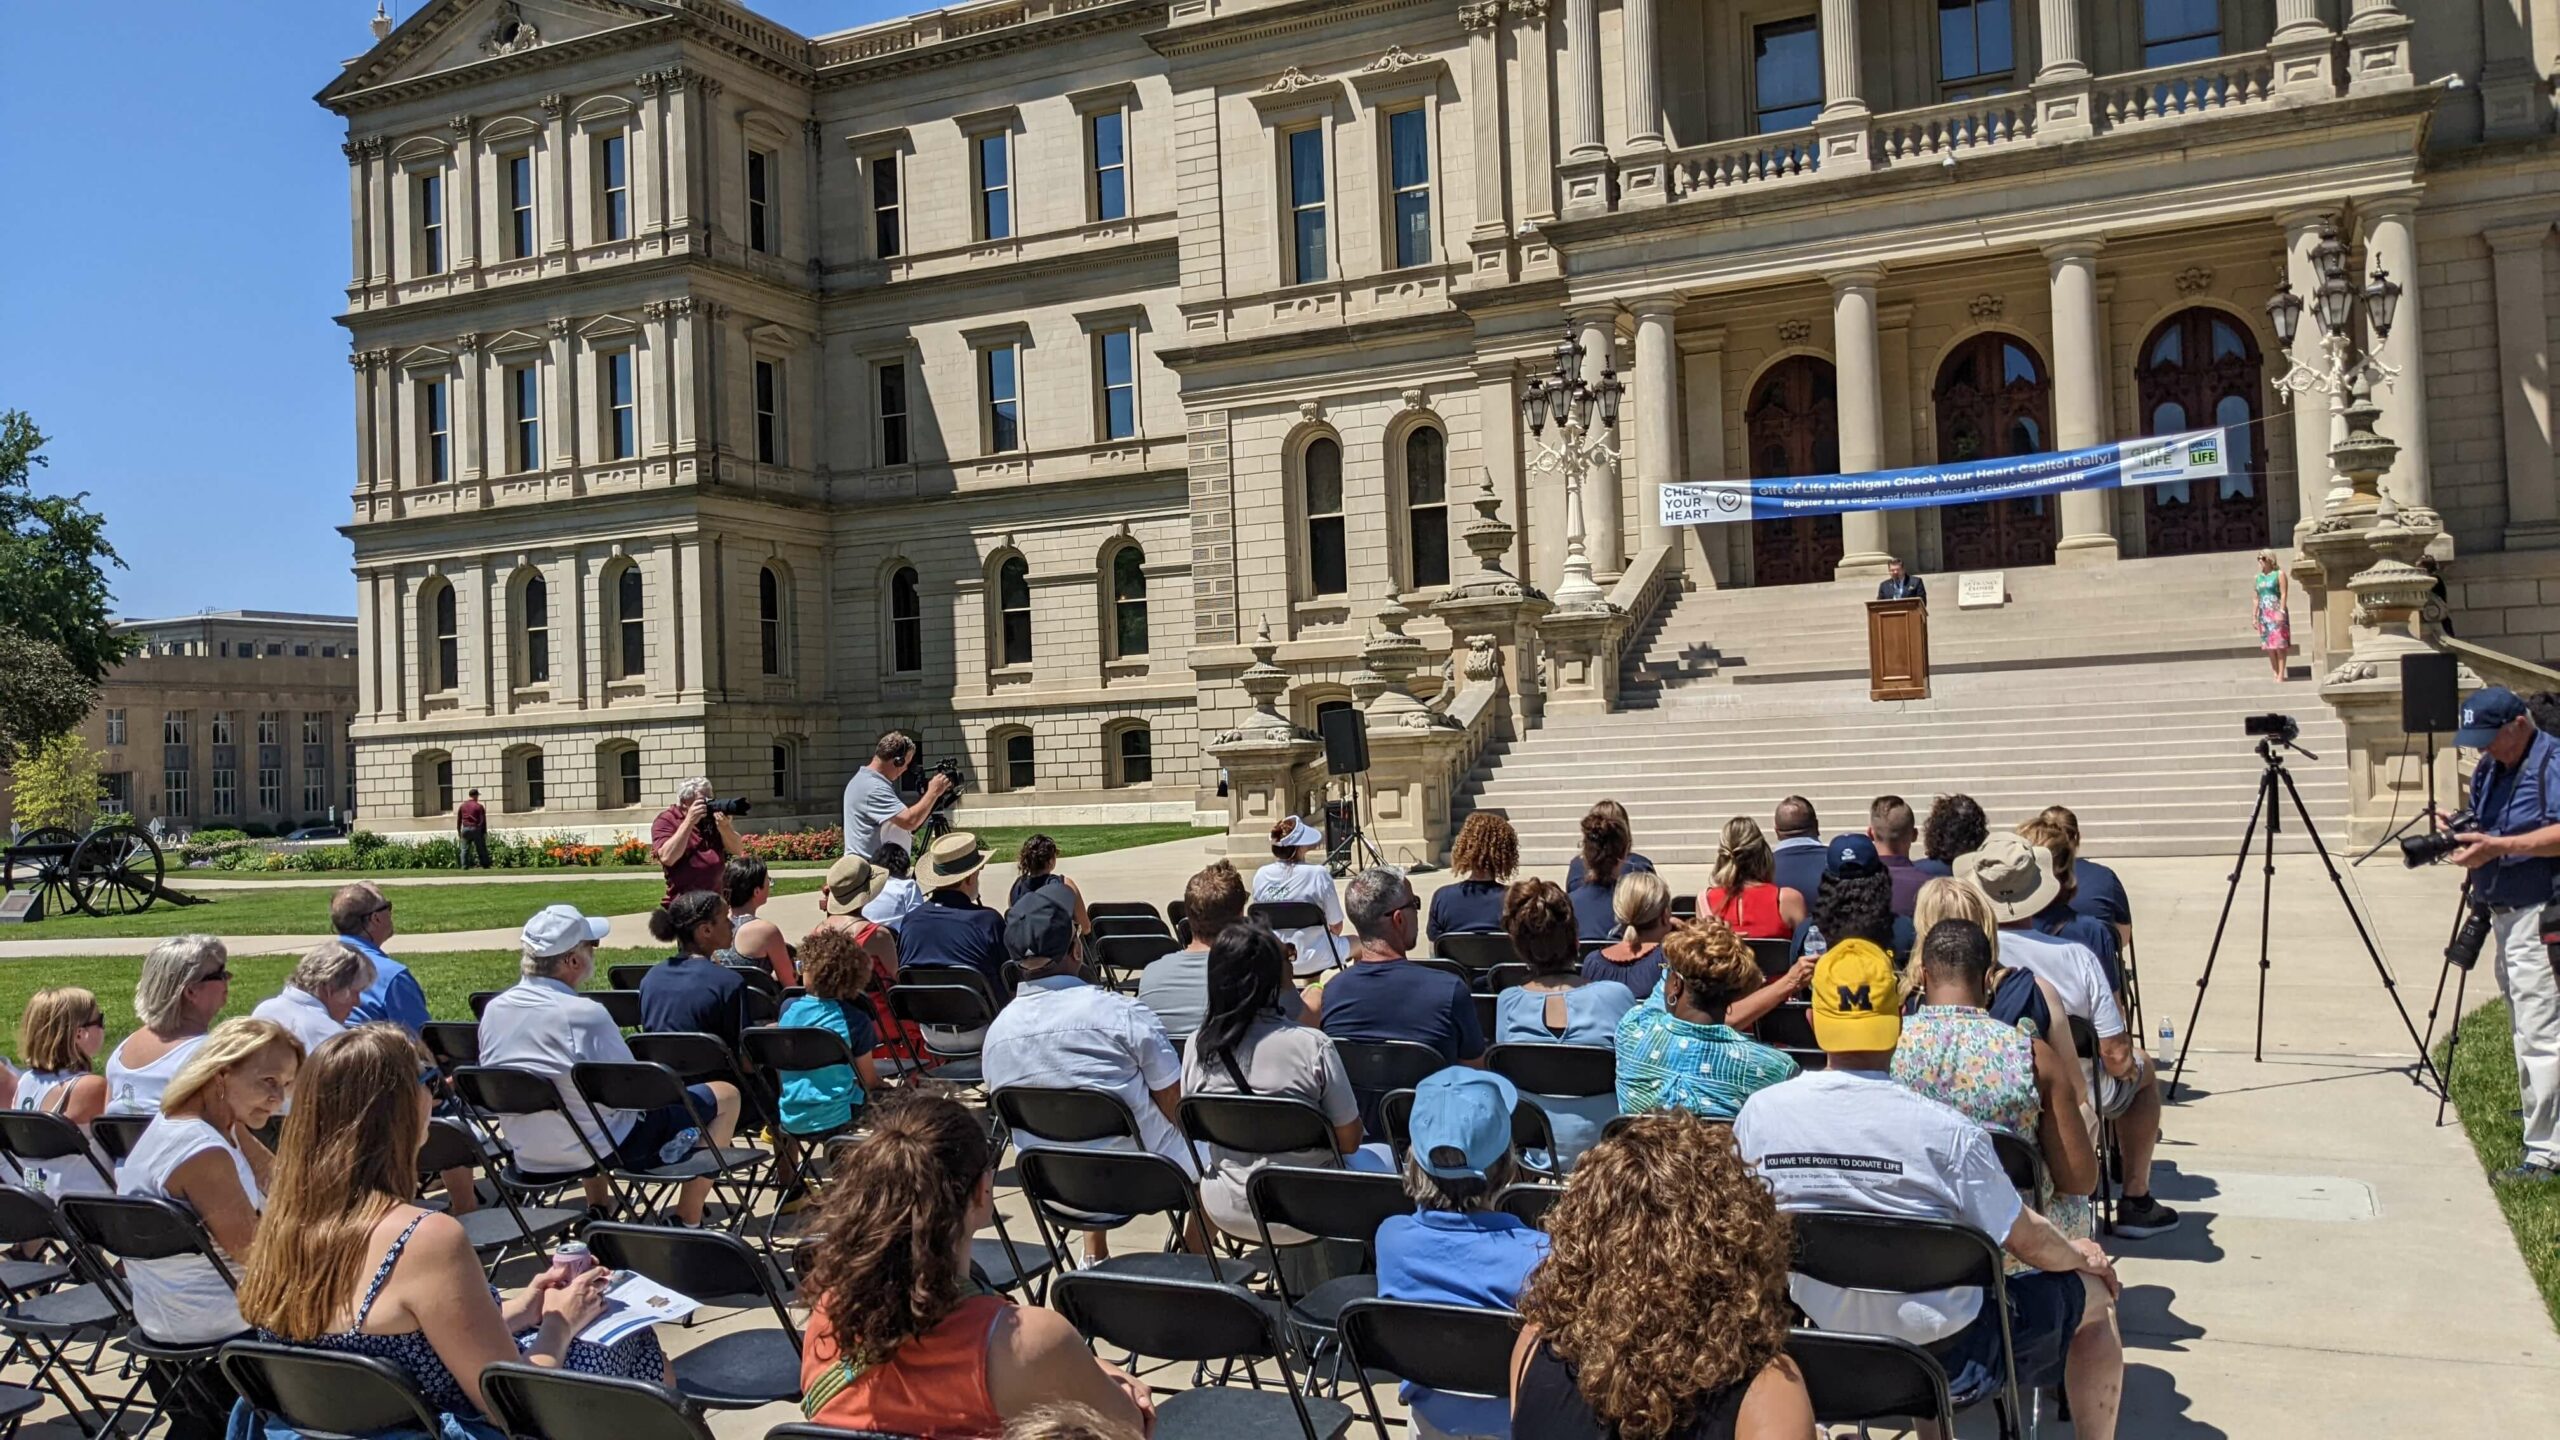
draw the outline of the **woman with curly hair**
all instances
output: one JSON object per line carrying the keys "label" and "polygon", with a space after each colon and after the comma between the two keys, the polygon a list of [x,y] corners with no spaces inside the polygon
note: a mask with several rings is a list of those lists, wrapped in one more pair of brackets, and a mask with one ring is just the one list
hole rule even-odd
{"label": "woman with curly hair", "polygon": [[829,1189],[805,1257],[803,1290],[811,1311],[803,1348],[801,1409],[810,1421],[846,1429],[895,1433],[933,1439],[997,1436],[1011,1419],[1044,1405],[1067,1402],[1089,1406],[1110,1422],[1145,1431],[1153,1418],[1146,1388],[1088,1352],[1075,1328],[1052,1310],[1016,1305],[974,1281],[969,1238],[993,1219],[993,1159],[984,1130],[957,1102],[944,1097],[908,1096],[880,1107],[869,1133],[847,1156],[842,1172],[860,1179]]}
{"label": "woman with curly hair", "polygon": [[1645,1115],[1591,1154],[1547,1219],[1552,1254],[1534,1276],[1519,1308],[1527,1321],[1512,1357],[1514,1432],[1559,1440],[1800,1440],[1813,1431],[1814,1415],[1804,1380],[1783,1352],[1792,1316],[1787,1286],[1791,1228],[1767,1189],[1737,1155],[1729,1132],[1683,1114]]}
{"label": "woman with curly hair", "polygon": [[873,972],[873,956],[848,929],[822,928],[807,936],[800,959],[800,973],[807,990],[783,1007],[777,1023],[783,1027],[824,1029],[844,1040],[852,1057],[852,1065],[779,1073],[779,1114],[784,1132],[794,1135],[827,1135],[847,1128],[868,1096],[879,1092],[881,1081],[874,1054],[880,1043],[877,1020],[868,998]]}
{"label": "woman with curly hair", "polygon": [[1909,920],[1893,913],[1891,876],[1873,842],[1861,834],[1835,837],[1828,845],[1827,868],[1814,898],[1811,920],[1799,948],[1804,956],[1819,956],[1826,948],[1852,940],[1865,940],[1899,961],[1910,945]]}
{"label": "woman with curly hair", "polygon": [[1477,811],[1468,816],[1452,845],[1449,864],[1457,878],[1433,893],[1426,925],[1426,936],[1435,942],[1447,933],[1486,933],[1501,930],[1506,887],[1519,865],[1517,833],[1506,818],[1495,811]]}
{"label": "woman with curly hair", "polygon": [[1736,1027],[1753,1025],[1803,983],[1794,969],[1777,982],[1766,981],[1748,945],[1712,914],[1674,931],[1665,944],[1662,984],[1620,1025],[1617,1037],[1617,1100],[1623,1114],[1682,1108],[1711,1118],[1731,1119],[1751,1093],[1795,1076],[1798,1066],[1783,1053],[1746,1036]]}
{"label": "woman with curly hair", "polygon": [[1950,877],[1954,860],[1979,849],[1989,833],[1987,816],[1977,801],[1967,795],[1957,793],[1936,797],[1924,822],[1921,833],[1926,856],[1914,862],[1914,868],[1932,877]]}

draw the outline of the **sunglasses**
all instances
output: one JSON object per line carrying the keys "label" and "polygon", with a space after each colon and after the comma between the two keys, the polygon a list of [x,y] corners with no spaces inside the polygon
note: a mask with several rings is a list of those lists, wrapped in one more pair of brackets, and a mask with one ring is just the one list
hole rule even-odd
{"label": "sunglasses", "polygon": [[84,1019],[77,1028],[83,1029],[92,1028],[104,1028],[106,1021],[103,1012]]}
{"label": "sunglasses", "polygon": [[199,977],[194,983],[199,984],[221,982],[228,982],[232,977],[232,973],[226,967]]}
{"label": "sunglasses", "polygon": [[420,1067],[417,1073],[417,1080],[422,1087],[432,1091],[439,1089],[445,1074],[438,1065],[431,1062]]}

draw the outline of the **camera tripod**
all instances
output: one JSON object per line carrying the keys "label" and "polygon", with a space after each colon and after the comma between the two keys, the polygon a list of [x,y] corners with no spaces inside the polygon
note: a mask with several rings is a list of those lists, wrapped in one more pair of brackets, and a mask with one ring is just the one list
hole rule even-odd
{"label": "camera tripod", "polygon": [[2431,1000],[2426,1029],[2427,1054],[2432,1054],[2431,1041],[2441,1007],[2447,975],[2458,971],[2454,985],[2453,1008],[2448,1033],[2447,1059],[2440,1073],[2439,1108],[2436,1123],[2439,1128],[2443,1125],[2450,1096],[2450,1079],[2458,1060],[2458,1049],[2468,978],[2479,957],[2477,949],[2473,951],[2472,963],[2466,964],[2456,960],[2455,940],[2470,914],[2472,904],[2469,880],[2468,876],[2458,896],[2453,928],[2449,934],[2434,996]]}
{"label": "camera tripod", "polygon": [[2269,949],[2276,838],[2281,828],[2282,801],[2288,798],[2397,1013],[2418,1051],[2418,1068],[2435,1078],[2440,1092],[2445,1088],[2416,1025],[2397,993],[2396,984],[2303,802],[2280,749],[2290,749],[2316,760],[2320,757],[2283,736],[2269,735],[2260,739],[2256,749],[2264,765],[2255,803],[2231,872],[2222,909],[2203,970],[2197,982],[2198,993],[2166,1096],[2176,1097],[2238,889],[2263,817],[2264,832],[2256,1026],[2252,1060],[2262,1061],[2267,977],[2271,966]]}

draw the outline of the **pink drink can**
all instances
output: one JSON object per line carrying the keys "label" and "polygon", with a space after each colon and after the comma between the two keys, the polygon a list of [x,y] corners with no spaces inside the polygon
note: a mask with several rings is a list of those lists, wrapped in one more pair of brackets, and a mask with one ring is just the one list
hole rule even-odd
{"label": "pink drink can", "polygon": [[573,1277],[594,1267],[596,1263],[587,1244],[571,1241],[557,1246],[553,1253],[553,1263],[564,1269],[569,1276]]}

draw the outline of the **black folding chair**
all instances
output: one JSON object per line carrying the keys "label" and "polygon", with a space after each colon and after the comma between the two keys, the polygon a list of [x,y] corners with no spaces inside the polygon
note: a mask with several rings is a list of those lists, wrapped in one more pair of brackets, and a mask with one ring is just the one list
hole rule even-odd
{"label": "black folding chair", "polygon": [[1494,1196],[1495,1209],[1511,1215],[1532,1227],[1543,1228],[1545,1217],[1565,1192],[1564,1187],[1553,1183],[1523,1182],[1506,1186]]}
{"label": "black folding chair", "polygon": [[982,983],[977,987],[939,983],[945,973],[975,973],[952,967],[930,969],[919,967],[902,972],[908,976],[934,976],[933,983],[899,983],[888,991],[892,1014],[921,1028],[925,1049],[938,1063],[930,1074],[937,1080],[971,1086],[984,1085],[981,1059],[976,1051],[951,1048],[948,1040],[936,1037],[935,1028],[947,1031],[982,1031],[992,1023],[995,1012]]}
{"label": "black folding chair", "polygon": [[10,1338],[0,1363],[24,1358],[34,1370],[29,1383],[52,1395],[90,1436],[105,1436],[107,1428],[79,1418],[85,1413],[103,1416],[107,1406],[83,1378],[83,1369],[68,1353],[73,1345],[100,1347],[114,1336],[123,1317],[121,1295],[110,1288],[115,1281],[81,1248],[75,1246],[55,1204],[46,1197],[14,1185],[0,1186],[0,1246],[61,1249],[66,1255],[73,1284],[58,1284],[34,1294],[14,1296],[0,1308],[0,1333]]}
{"label": "black folding chair", "polygon": [[743,1096],[749,1089],[737,1056],[720,1037],[702,1032],[645,1032],[627,1038],[634,1059],[663,1066],[688,1085],[722,1080],[739,1088]]}
{"label": "black folding chair", "polygon": [[572,1082],[591,1111],[600,1132],[607,1129],[605,1111],[647,1112],[682,1106],[699,1136],[690,1152],[672,1161],[661,1158],[625,1166],[601,1146],[590,1145],[596,1162],[618,1186],[629,1186],[641,1203],[626,1213],[640,1215],[663,1205],[672,1193],[690,1181],[709,1179],[713,1193],[729,1208],[732,1227],[743,1222],[761,1188],[760,1173],[771,1160],[768,1152],[751,1146],[711,1144],[710,1131],[716,1115],[700,1106],[679,1077],[664,1065],[649,1061],[583,1062],[572,1066]]}
{"label": "black folding chair", "polygon": [[[1327,1168],[1266,1165],[1255,1170],[1247,1181],[1247,1199],[1266,1251],[1277,1257],[1283,1246],[1334,1241],[1362,1246],[1364,1263],[1358,1271],[1324,1280],[1301,1294],[1294,1290],[1285,1267],[1273,1266],[1282,1305],[1301,1344],[1311,1359],[1336,1336],[1336,1318],[1346,1304],[1376,1294],[1374,1242],[1377,1229],[1390,1217],[1413,1214],[1414,1207],[1398,1176]],[[1282,1242],[1273,1234],[1275,1228],[1303,1232],[1309,1240]]]}
{"label": "black folding chair", "polygon": [[1333,1127],[1320,1110],[1306,1100],[1280,1096],[1201,1094],[1184,1099],[1177,1108],[1180,1126],[1205,1171],[1207,1157],[1198,1147],[1211,1144],[1242,1154],[1265,1157],[1320,1151],[1330,1154],[1336,1149]]}
{"label": "black folding chair", "polygon": [[2001,1127],[1986,1127],[1992,1139],[1995,1152],[2011,1184],[2019,1193],[2023,1202],[2033,1209],[2044,1187],[2046,1169],[2044,1159],[2035,1141]]}
{"label": "black folding chair", "polygon": [[[154,1197],[71,1194],[60,1199],[60,1217],[75,1242],[99,1256],[102,1275],[107,1258],[122,1262],[157,1262],[189,1258],[204,1260],[225,1285],[236,1290],[237,1278],[195,1215],[173,1201]],[[199,1414],[220,1414],[227,1406],[221,1395],[206,1384],[224,1342],[165,1342],[145,1333],[130,1303],[130,1281],[102,1291],[115,1306],[122,1329],[117,1344],[154,1376],[153,1400],[138,1433],[143,1433],[182,1400]],[[139,1385],[118,1402],[103,1428],[114,1433],[141,1390]]]}
{"label": "black folding chair", "polygon": [[[2093,1198],[2096,1211],[2106,1232],[2112,1233],[2120,1178],[2121,1157],[2115,1120],[2101,1113],[2096,1140],[2098,1175]],[[2107,1079],[2098,1039],[2091,1021],[2078,1016],[2066,1016],[2071,1041],[2084,1069],[2087,1091],[2094,1112],[2098,1109]]]}
{"label": "black folding chair", "polygon": [[1177,952],[1182,945],[1169,934],[1105,933],[1096,940],[1094,954],[1097,963],[1113,989],[1130,989],[1147,966],[1165,955]]}
{"label": "black folding chair", "polygon": [[1492,1045],[1485,1054],[1485,1068],[1510,1080],[1522,1092],[1555,1098],[1588,1098],[1615,1094],[1615,1052],[1611,1047],[1530,1042]]}
{"label": "black folding chair", "polygon": [[1746,938],[1746,942],[1765,979],[1775,979],[1784,974],[1793,964],[1793,941],[1782,938]]}
{"label": "black folding chair", "polygon": [[[1484,991],[1497,996],[1506,991],[1526,984],[1530,975],[1530,967],[1524,962],[1511,961],[1498,964],[1480,974]],[[1486,1027],[1486,1033],[1491,1033],[1491,1027]]]}
{"label": "black folding chair", "polygon": [[[2009,1320],[2003,1251],[1988,1236],[1960,1223],[1841,1211],[1804,1211],[1792,1215],[1796,1247],[1793,1272],[1838,1288],[1907,1293],[1973,1287],[1983,1291],[1981,1321],[2000,1326],[2000,1382],[1990,1396],[2004,1440],[2019,1440],[2024,1418]],[[1939,1363],[1926,1352],[1943,1394],[1947,1382]]]}
{"label": "black folding chair", "polygon": [[1338,1318],[1342,1342],[1360,1379],[1364,1402],[1380,1440],[1389,1434],[1375,1394],[1372,1372],[1378,1372],[1444,1393],[1490,1400],[1507,1400],[1511,1391],[1509,1364],[1523,1321],[1517,1312],[1446,1304],[1368,1298],[1345,1305]]}
{"label": "black folding chair", "polygon": [[440,1067],[449,1072],[462,1067],[479,1064],[479,1040],[476,1022],[430,1021],[422,1029],[422,1042]]}
{"label": "black folding chair", "polygon": [[[115,1189],[113,1166],[100,1155],[81,1129],[56,1112],[0,1110],[0,1153],[23,1166],[54,1161],[75,1161],[74,1171],[84,1167],[97,1176],[108,1193]],[[0,1286],[13,1291],[27,1286],[31,1281],[7,1273],[4,1263],[0,1263]]]}
{"label": "black folding chair", "polygon": [[1798,1065],[1800,1070],[1808,1072],[1826,1070],[1829,1062],[1827,1051],[1791,1046],[1776,1047]]}
{"label": "black folding chair", "polygon": [[[1551,1125],[1545,1113],[1524,1094],[1514,1107],[1512,1133],[1515,1158],[1536,1174],[1541,1167],[1530,1165],[1526,1157],[1529,1151],[1552,1152],[1554,1147]],[[1392,1145],[1400,1162],[1410,1148],[1410,1116],[1415,1100],[1415,1090],[1399,1089],[1381,1098],[1380,1115],[1387,1143]],[[1604,1139],[1611,1132],[1604,1128]]]}
{"label": "black folding chair", "polygon": [[629,1270],[698,1301],[751,1307],[760,1302],[772,1309],[779,1327],[736,1330],[708,1341],[674,1358],[676,1389],[686,1399],[708,1408],[743,1409],[799,1397],[802,1337],[769,1264],[741,1239],[719,1231],[601,1222],[588,1228],[585,1237],[599,1263],[616,1270]]}
{"label": "black folding chair", "polygon": [[[1099,922],[1107,918],[1138,917],[1162,922],[1165,918],[1151,902],[1128,900],[1087,901],[1087,914],[1097,922],[1097,932],[1099,932]],[[1182,902],[1176,900],[1175,905],[1178,909]]]}
{"label": "black folding chair", "polygon": [[1373,1041],[1337,1040],[1336,1047],[1361,1107],[1365,1132],[1373,1139],[1387,1138],[1378,1107],[1385,1094],[1414,1087],[1450,1063],[1433,1047],[1412,1041]]}
{"label": "black folding chair", "polygon": [[588,992],[587,997],[602,1005],[617,1027],[625,1029],[639,1029],[643,1024],[640,992],[636,989],[615,988]]}
{"label": "black folding chair", "polygon": [[1670,904],[1670,915],[1676,920],[1694,920],[1698,914],[1699,898],[1696,893],[1674,894]]}
{"label": "black folding chair", "polygon": [[1480,974],[1503,964],[1517,963],[1519,958],[1507,932],[1455,932],[1442,935],[1435,943],[1435,953],[1441,958],[1455,962],[1470,972]]}
{"label": "black folding chair", "polygon": [[1578,941],[1578,953],[1580,958],[1587,961],[1590,957],[1603,951],[1617,943],[1618,937],[1613,936],[1595,939],[1582,939]]}
{"label": "black folding chair", "polygon": [[520,1205],[516,1192],[497,1180],[496,1163],[468,1124],[445,1116],[430,1119],[418,1159],[423,1179],[431,1180],[456,1168],[490,1176],[500,1204],[496,1207],[483,1206],[455,1216],[486,1269],[492,1271],[512,1257],[539,1255],[586,1218],[583,1208]]}
{"label": "black folding chair", "polygon": [[468,1000],[475,1022],[483,1016],[490,1003],[504,991],[499,990],[474,991],[469,995]]}
{"label": "black folding chair", "polygon": [[1801,1328],[1791,1330],[1785,1348],[1804,1378],[1818,1425],[1831,1426],[1894,1420],[1934,1422],[1940,1435],[1955,1435],[1954,1411],[1943,1366],[1923,1349],[1901,1338],[1825,1332]]}
{"label": "black folding chair", "polygon": [[898,1432],[846,1429],[803,1422],[794,1422],[773,1426],[765,1432],[764,1440],[920,1440],[920,1438]]}
{"label": "black folding chair", "polygon": [[1470,996],[1476,1011],[1480,1034],[1490,1035],[1497,1032],[1499,1015],[1498,995],[1493,994],[1477,993]]}
{"label": "black folding chair", "polygon": [[[1237,1285],[1203,1280],[1176,1280],[1090,1269],[1062,1276],[1051,1289],[1051,1304],[1086,1336],[1143,1356],[1177,1362],[1244,1361],[1250,1389],[1217,1384],[1190,1388],[1164,1398],[1158,1406],[1151,1440],[1222,1440],[1284,1433],[1293,1418],[1304,1440],[1333,1440],[1348,1429],[1354,1412],[1337,1401],[1304,1396],[1285,1358],[1286,1343],[1273,1314],[1260,1300]],[[1275,1360],[1286,1396],[1260,1388],[1259,1361]]]}
{"label": "black folding chair", "polygon": [[148,1115],[107,1113],[96,1117],[90,1124],[91,1139],[112,1165],[121,1164],[139,1142],[155,1116]]}
{"label": "black folding chair", "polygon": [[[1324,930],[1331,923],[1320,905],[1311,901],[1256,901],[1247,906],[1246,917],[1275,931]],[[1330,967],[1345,963],[1348,953],[1348,943],[1340,935],[1327,935],[1321,943],[1330,951],[1324,958]]]}
{"label": "black folding chair", "polygon": [[655,962],[635,964],[618,964],[607,967],[608,984],[615,989],[636,991],[647,973],[655,967]]}
{"label": "black folding chair", "polygon": [[529,1070],[488,1066],[466,1066],[450,1072],[456,1095],[482,1124],[504,1127],[510,1119],[555,1113],[579,1138],[582,1150],[590,1156],[590,1163],[559,1171],[533,1171],[525,1169],[514,1146],[494,1159],[491,1175],[501,1191],[540,1205],[603,1171],[593,1160],[594,1148],[552,1080]]}
{"label": "black folding chair", "polygon": [[514,1362],[496,1362],[482,1369],[479,1379],[491,1420],[514,1440],[595,1440],[606,1435],[618,1440],[711,1440],[711,1433],[699,1414],[657,1383],[596,1376]]}
{"label": "black folding chair", "polygon": [[1098,938],[1172,938],[1172,930],[1169,924],[1149,907],[1144,914],[1103,914],[1088,906],[1093,935]]}
{"label": "black folding chair", "polygon": [[[1164,1215],[1169,1227],[1165,1251],[1158,1253],[1118,1254],[1078,1271],[1246,1282],[1266,1268],[1252,1260],[1187,1252],[1180,1248],[1200,1210],[1196,1189],[1180,1165],[1152,1152],[1040,1147],[1016,1152],[1016,1174],[1058,1271],[1068,1269],[1066,1234],[1120,1229],[1140,1215]],[[1055,1304],[1055,1281],[1048,1300]]]}
{"label": "black folding chair", "polygon": [[1760,1019],[1755,1036],[1763,1044],[1786,1050],[1821,1050],[1812,1028],[1810,1003],[1791,997]]}
{"label": "black folding chair", "polygon": [[313,1440],[359,1440],[390,1430],[418,1431],[430,1437],[442,1434],[441,1420],[404,1371],[386,1361],[368,1356],[244,1340],[220,1348],[219,1367],[242,1397],[261,1416],[281,1422]]}

